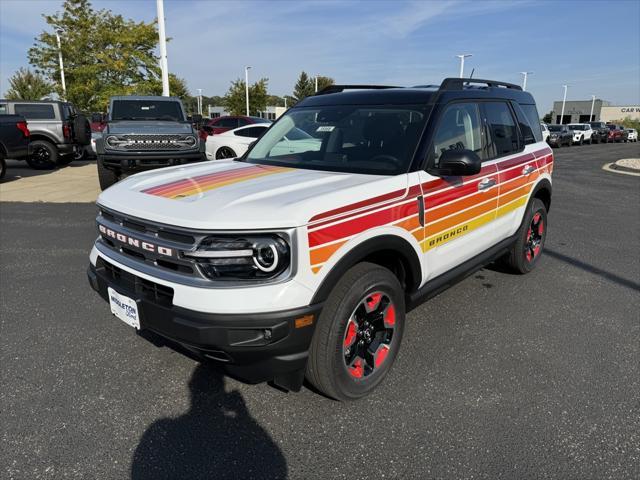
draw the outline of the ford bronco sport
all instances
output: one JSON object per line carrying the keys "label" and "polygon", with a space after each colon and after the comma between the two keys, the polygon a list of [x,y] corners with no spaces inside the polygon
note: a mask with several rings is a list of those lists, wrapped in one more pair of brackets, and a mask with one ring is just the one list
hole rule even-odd
{"label": "ford bronco sport", "polygon": [[[551,199],[552,150],[543,141],[533,96],[517,86],[493,81],[446,78],[439,87],[332,86],[300,102],[274,123],[241,158],[177,167],[132,176],[99,195],[98,236],[90,256],[88,275],[91,286],[106,300],[115,316],[158,339],[163,337],[223,366],[232,375],[249,382],[271,381],[294,392],[301,387],[304,377],[328,396],[341,400],[361,398],[384,380],[399,351],[407,311],[488,262],[500,258],[516,272],[527,273],[539,263],[547,232],[547,215]],[[315,137],[315,142],[287,140],[285,135],[296,127]]]}
{"label": "ford bronco sport", "polygon": [[146,170],[198,161],[205,160],[204,143],[199,140],[197,131],[187,119],[182,103],[179,98],[156,96],[117,96],[111,98],[106,125],[102,131],[102,136],[96,139],[97,168],[100,186],[103,190],[109,187],[126,175]]}

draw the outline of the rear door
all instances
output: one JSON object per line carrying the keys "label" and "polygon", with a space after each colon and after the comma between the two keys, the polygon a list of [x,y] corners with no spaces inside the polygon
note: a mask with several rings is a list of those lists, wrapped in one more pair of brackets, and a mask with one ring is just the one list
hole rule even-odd
{"label": "rear door", "polygon": [[495,225],[495,232],[501,240],[513,235],[518,228],[523,215],[531,188],[538,176],[538,168],[534,152],[538,149],[536,136],[519,105],[505,101],[483,102],[485,121],[489,141],[488,146],[489,155],[493,158],[499,173],[499,193]]}
{"label": "rear door", "polygon": [[452,102],[441,110],[429,151],[428,165],[436,166],[443,151],[451,149],[468,149],[478,154],[483,161],[481,172],[474,176],[438,178],[422,170],[425,213],[424,238],[422,245],[429,279],[442,274],[485,250],[495,242],[497,238],[493,228],[496,212],[498,188],[498,174],[495,160],[489,158],[486,151],[486,133],[483,128],[480,105],[475,101]]}

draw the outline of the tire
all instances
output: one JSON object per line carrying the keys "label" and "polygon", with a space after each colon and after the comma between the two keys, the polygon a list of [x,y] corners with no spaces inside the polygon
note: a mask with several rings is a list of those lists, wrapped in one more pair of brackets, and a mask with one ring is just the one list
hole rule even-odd
{"label": "tire", "polygon": [[44,140],[37,140],[32,142],[31,143],[32,154],[28,156],[26,161],[31,168],[37,170],[50,170],[55,168],[58,164],[58,157],[59,157],[57,149],[52,143]]}
{"label": "tire", "polygon": [[6,163],[4,153],[0,152],[0,179],[4,178],[6,171]]}
{"label": "tire", "polygon": [[404,292],[397,278],[387,269],[371,263],[362,262],[356,265],[346,272],[332,290],[319,318],[309,352],[306,374],[307,380],[328,397],[341,401],[354,400],[365,396],[380,384],[390,369],[398,353],[404,328],[405,315]]}
{"label": "tire", "polygon": [[79,113],[73,120],[73,126],[74,138],[77,143],[81,146],[89,145],[91,142],[91,127],[89,122],[85,116]]}
{"label": "tire", "polygon": [[112,170],[105,167],[100,159],[98,159],[97,164],[99,184],[102,191],[108,188],[119,181],[120,175],[116,172]]}
{"label": "tire", "polygon": [[226,159],[233,158],[237,157],[237,156],[234,150],[229,147],[225,146],[221,147],[216,151],[215,158],[219,160],[222,159]]}
{"label": "tire", "polygon": [[578,144],[578,145],[582,146],[584,142],[584,138],[582,137],[581,136]]}
{"label": "tire", "polygon": [[525,274],[533,270],[542,254],[547,232],[547,212],[544,204],[539,198],[533,198],[531,202],[527,205],[527,209],[521,226],[517,234],[517,238],[503,262],[508,268],[516,273]]}
{"label": "tire", "polygon": [[590,137],[589,142],[588,141],[589,145],[591,145],[593,144],[593,137]]}

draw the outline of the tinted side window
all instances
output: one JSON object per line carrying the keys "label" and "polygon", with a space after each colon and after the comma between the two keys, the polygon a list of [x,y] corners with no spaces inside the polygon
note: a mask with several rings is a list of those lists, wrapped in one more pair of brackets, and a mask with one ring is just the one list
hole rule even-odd
{"label": "tinted side window", "polygon": [[537,110],[535,105],[521,105],[514,102],[514,106],[522,134],[523,135],[525,144],[529,144],[542,141],[542,133],[540,127],[540,119],[539,121]]}
{"label": "tinted side window", "polygon": [[226,117],[221,117],[219,121],[215,123],[215,127],[232,128],[236,128],[240,125],[238,125],[238,121],[236,118]]}
{"label": "tinted side window", "polygon": [[245,129],[234,132],[235,136],[240,136],[253,138],[257,138],[261,135],[263,134],[266,129],[265,127],[253,127],[249,128],[245,128]]}
{"label": "tinted side window", "polygon": [[7,114],[8,112],[7,105],[5,104],[0,104],[0,114]]}
{"label": "tinted side window", "polygon": [[15,113],[23,116],[27,119],[55,119],[54,109],[53,105],[41,104],[15,104]]}
{"label": "tinted side window", "polygon": [[484,159],[485,157],[482,144],[481,123],[477,104],[471,103],[455,103],[446,107],[441,116],[434,138],[432,153],[434,160],[434,165],[437,165],[439,158],[444,151],[449,150],[470,150],[475,152],[480,158]]}
{"label": "tinted side window", "polygon": [[248,123],[250,122],[243,118],[239,118],[238,120],[237,118],[238,126],[239,127],[241,127],[250,124]]}
{"label": "tinted side window", "polygon": [[488,102],[484,104],[486,118],[489,130],[489,151],[492,157],[500,157],[514,153],[520,150],[520,145],[517,126],[510,109],[507,103],[501,102]]}

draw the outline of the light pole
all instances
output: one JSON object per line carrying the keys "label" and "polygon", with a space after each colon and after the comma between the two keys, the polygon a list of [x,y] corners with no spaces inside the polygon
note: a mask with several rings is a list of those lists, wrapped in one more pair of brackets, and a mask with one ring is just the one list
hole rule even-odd
{"label": "light pole", "polygon": [[590,117],[589,122],[594,121],[593,114],[595,101],[596,97],[595,95],[591,95],[592,99],[591,111],[590,112]]}
{"label": "light pole", "polygon": [[249,102],[249,93],[248,76],[248,72],[250,68],[251,70],[251,66],[246,66],[245,69],[245,86],[246,106],[246,115],[250,117]]}
{"label": "light pole", "polygon": [[284,99],[284,108],[287,109],[287,97],[285,94]]}
{"label": "light pole", "polygon": [[57,42],[59,62],[61,82],[64,100],[66,100],[66,86],[64,74],[64,70],[62,53],[61,49],[60,30],[56,30],[55,33]]}
{"label": "light pole", "polygon": [[315,93],[319,92],[318,91],[318,76],[316,73],[315,80]]}
{"label": "light pole", "polygon": [[170,96],[168,73],[168,66],[166,46],[166,39],[164,15],[163,0],[156,0],[157,8],[158,27],[160,56],[160,63],[162,82],[162,96]]}
{"label": "light pole", "polygon": [[197,89],[198,93],[198,112],[201,116],[202,114],[202,89],[200,88]]}
{"label": "light pole", "polygon": [[565,84],[564,86],[563,84],[564,92],[562,107],[561,113],[560,120],[559,124],[561,125],[563,124],[563,120],[565,108],[566,99],[567,95],[568,85]]}
{"label": "light pole", "polygon": [[460,70],[459,77],[462,78],[463,78],[464,68],[465,58],[473,56],[472,54],[461,54],[455,56],[460,59]]}
{"label": "light pole", "polygon": [[523,76],[523,81],[522,90],[526,92],[526,88],[528,75],[533,74],[533,72],[529,72],[525,71],[524,72],[520,72]]}

